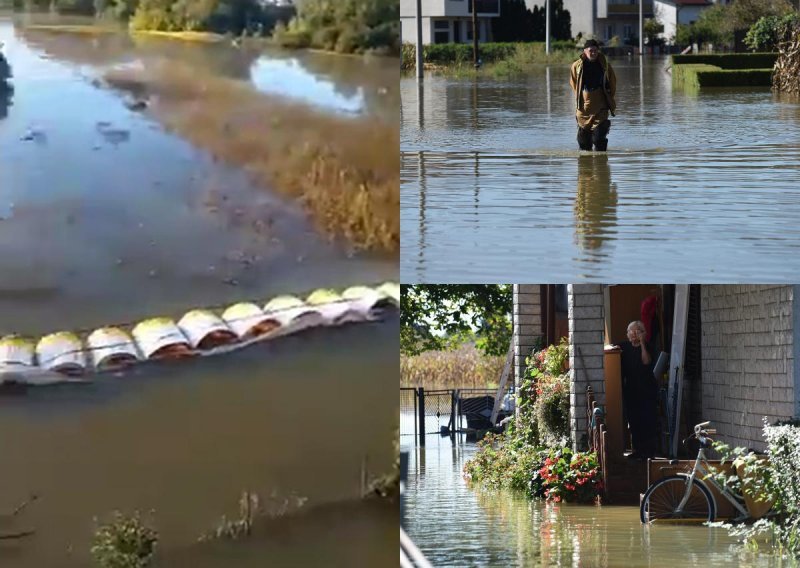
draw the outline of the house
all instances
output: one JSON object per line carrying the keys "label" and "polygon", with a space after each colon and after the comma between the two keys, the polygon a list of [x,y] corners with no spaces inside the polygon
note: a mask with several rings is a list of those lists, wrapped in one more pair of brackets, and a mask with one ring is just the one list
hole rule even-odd
{"label": "house", "polygon": [[[457,43],[469,43],[473,42],[472,27],[472,0],[421,0],[422,13],[422,44]],[[478,38],[480,42],[491,41],[491,20],[500,16],[500,0],[475,0],[477,15]],[[416,0],[401,0],[400,5],[401,31],[401,41],[408,43],[416,43]]]}
{"label": "house", "polygon": [[[770,422],[800,417],[800,285],[616,285],[576,284],[572,285],[515,285],[513,295],[515,378],[517,385],[525,372],[525,358],[537,341],[554,344],[563,333],[563,320],[567,318],[570,349],[571,425],[573,444],[579,449],[586,448],[587,416],[587,386],[591,386],[598,403],[605,407],[620,406],[619,393],[608,395],[606,388],[613,354],[603,346],[624,341],[627,323],[638,318],[643,298],[656,297],[658,306],[656,331],[659,350],[674,354],[677,347],[671,344],[675,327],[683,329],[682,356],[672,358],[681,360],[676,382],[681,377],[682,395],[677,412],[679,429],[674,439],[683,439],[693,424],[708,420],[718,431],[718,438],[730,445],[765,450],[762,434],[763,416]],[[681,287],[685,293],[681,304]]]}
{"label": "house", "polygon": [[713,5],[712,0],[653,0],[653,10],[655,18],[664,26],[664,31],[660,34],[669,44],[673,44],[678,25],[689,25],[695,22],[699,17],[702,11]]}
{"label": "house", "polygon": [[[563,8],[570,12],[571,26],[571,36],[576,37],[593,37],[607,44],[612,38],[617,37],[624,43],[633,43],[638,36],[639,19],[639,0],[563,0]],[[644,18],[653,18],[653,0],[644,0],[643,11]],[[535,6],[545,6],[545,0],[526,0],[526,5],[530,10]]]}

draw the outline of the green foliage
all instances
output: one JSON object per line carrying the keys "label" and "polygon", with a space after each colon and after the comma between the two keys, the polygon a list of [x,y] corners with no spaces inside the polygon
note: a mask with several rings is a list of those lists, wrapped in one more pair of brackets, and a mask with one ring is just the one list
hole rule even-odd
{"label": "green foliage", "polygon": [[723,461],[732,460],[734,465],[743,466],[743,480],[736,476],[715,475],[716,480],[736,492],[747,492],[760,502],[773,504],[770,514],[752,524],[735,525],[728,523],[715,523],[727,528],[731,534],[739,538],[752,548],[758,548],[758,542],[766,537],[768,545],[777,553],[800,557],[800,477],[796,474],[800,469],[800,427],[790,424],[769,426],[765,420],[763,432],[768,447],[766,459],[742,448],[731,449],[725,444],[715,444],[715,449],[721,453]]}
{"label": "green foliage", "polygon": [[796,12],[791,12],[783,16],[774,15],[761,17],[757,22],[750,27],[744,39],[745,44],[754,51],[777,51],[779,42],[784,40],[792,28],[800,23],[800,15]]}
{"label": "green foliage", "polygon": [[645,40],[646,44],[650,46],[662,45],[665,40],[659,34],[663,33],[664,29],[664,25],[656,18],[648,18],[643,23]]}
{"label": "green foliage", "polygon": [[568,366],[569,346],[565,338],[557,345],[552,345],[542,350],[535,350],[526,360],[526,373],[521,383],[519,398],[520,409],[527,409],[529,404],[535,427],[536,437],[548,447],[566,445],[569,441],[569,417],[570,405],[569,397],[570,385],[569,376],[566,372]]}
{"label": "green foliage", "polygon": [[464,464],[464,476],[468,481],[490,489],[509,489],[522,492],[531,497],[542,497],[541,486],[532,483],[534,474],[542,467],[549,452],[546,448],[537,448],[527,443],[517,436],[513,428],[500,435],[488,434],[478,443],[479,448],[474,458]]}
{"label": "green foliage", "polygon": [[399,0],[299,0],[297,4],[297,15],[285,26],[276,27],[272,36],[275,43],[288,48],[310,47],[346,53],[363,52],[369,50],[385,51],[395,53],[400,52],[399,27]]}
{"label": "green foliage", "polygon": [[543,494],[547,500],[557,502],[565,501],[587,503],[595,501],[601,493],[603,489],[602,477],[596,455],[592,452],[584,453],[579,452],[575,453],[568,447],[552,449],[534,479],[534,484],[539,485]]}
{"label": "green foliage", "polygon": [[697,21],[690,25],[678,25],[676,30],[675,43],[681,46],[685,46],[695,43],[699,44],[710,43],[717,45],[730,44],[733,40],[733,30],[730,25],[730,15],[728,6],[717,4],[702,11]]}
{"label": "green foliage", "polygon": [[726,12],[728,16],[727,21],[727,25],[733,30],[747,30],[758,21],[761,17],[778,16],[782,16],[793,11],[793,6],[789,0],[737,0],[728,6]]}
{"label": "green foliage", "polygon": [[[543,42],[491,43],[480,44],[479,49],[480,58],[484,64],[499,63],[510,60],[509,64],[518,67],[538,63],[545,63],[563,59],[567,62],[578,58],[575,42],[571,40],[551,41],[552,54],[548,57],[545,53],[545,47]],[[472,64],[473,56],[473,47],[469,44],[451,44],[432,44],[423,46],[423,62],[440,66],[463,66]],[[402,69],[413,69],[415,65],[415,44],[405,42],[402,46]]]}
{"label": "green foliage", "polygon": [[511,337],[511,324],[509,315],[512,307],[511,285],[403,285],[401,289],[401,326],[400,333],[401,353],[412,355],[429,350],[440,350],[453,346],[448,338],[474,331],[477,348],[487,355],[503,355],[507,352]]}
{"label": "green foliage", "polygon": [[156,531],[143,523],[137,513],[129,517],[115,511],[112,521],[105,525],[100,526],[95,533],[91,552],[97,564],[104,568],[143,568],[151,564],[158,538]]}
{"label": "green foliage", "polygon": [[773,53],[733,53],[729,54],[709,54],[687,55],[672,55],[672,62],[673,66],[688,64],[701,64],[712,65],[724,70],[735,69],[756,69],[771,68],[777,59],[777,55]]}

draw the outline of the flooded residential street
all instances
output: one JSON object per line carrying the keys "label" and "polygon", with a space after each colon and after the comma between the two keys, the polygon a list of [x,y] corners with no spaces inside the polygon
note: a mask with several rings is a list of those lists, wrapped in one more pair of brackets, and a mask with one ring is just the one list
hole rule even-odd
{"label": "flooded residential street", "polygon": [[768,89],[710,89],[701,93],[673,91],[665,58],[647,58],[641,67],[635,60],[611,59],[618,75],[617,118],[613,118],[607,157],[577,151],[574,104],[568,81],[568,66],[539,67],[526,75],[505,79],[459,79],[427,75],[420,85],[412,76],[401,78],[401,273],[403,282],[491,281],[501,272],[507,280],[523,279],[543,264],[551,281],[684,281],[687,274],[704,281],[797,280],[797,266],[782,261],[799,252],[800,178],[800,102],[772,94]]}
{"label": "flooded residential street", "polygon": [[[159,531],[157,566],[263,566],[265,556],[275,565],[325,562],[327,566],[383,565],[397,556],[397,503],[360,500],[362,467],[377,475],[392,470],[396,398],[383,387],[397,370],[398,315],[392,311],[382,321],[317,329],[259,344],[229,355],[138,367],[119,375],[106,374],[90,384],[30,389],[19,396],[0,396],[0,531],[34,530],[28,539],[0,542],[0,565],[24,568],[88,566],[92,532],[112,511],[141,511]],[[257,186],[246,171],[227,165],[165,129],[155,118],[134,108],[126,94],[106,88],[99,80],[113,66],[140,66],[145,58],[171,59],[240,80],[267,95],[286,97],[338,115],[379,117],[396,115],[399,102],[396,65],[387,74],[382,61],[287,52],[251,53],[226,45],[188,45],[159,41],[136,44],[127,35],[99,37],[26,31],[0,15],[0,43],[13,71],[13,89],[0,103],[0,336],[86,329],[162,315],[176,317],[191,308],[227,305],[240,300],[263,301],[280,294],[304,295],[320,287],[337,288],[397,280],[397,261],[387,254],[357,252],[346,242],[323,235],[296,201]],[[239,496],[248,489],[265,499],[306,498],[302,507],[260,524],[247,542],[198,544],[196,539],[216,526],[223,515],[235,518]],[[39,499],[10,522],[4,516],[32,493]]]}
{"label": "flooded residential street", "polygon": [[413,435],[401,437],[401,451],[409,451],[409,479],[404,497],[403,523],[408,534],[435,566],[595,566],[665,567],[680,566],[751,566],[766,567],[787,565],[778,558],[743,551],[724,529],[698,526],[641,526],[637,507],[552,504],[530,500],[507,491],[487,492],[470,488],[462,478],[463,464],[475,454],[477,446],[459,436],[454,443],[447,437],[427,435],[425,448],[415,445]]}

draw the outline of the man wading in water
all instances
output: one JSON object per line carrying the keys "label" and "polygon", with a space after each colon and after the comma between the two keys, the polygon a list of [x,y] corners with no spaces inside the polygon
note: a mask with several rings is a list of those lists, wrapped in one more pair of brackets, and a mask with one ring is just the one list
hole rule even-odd
{"label": "man wading in water", "polygon": [[614,116],[615,107],[616,77],[610,64],[604,55],[599,52],[599,45],[596,40],[590,39],[585,42],[583,52],[578,60],[572,64],[571,70],[570,83],[576,98],[576,118],[578,125],[577,141],[581,150],[592,150],[592,145],[598,151],[606,151],[608,142],[607,137],[610,128],[609,113]]}

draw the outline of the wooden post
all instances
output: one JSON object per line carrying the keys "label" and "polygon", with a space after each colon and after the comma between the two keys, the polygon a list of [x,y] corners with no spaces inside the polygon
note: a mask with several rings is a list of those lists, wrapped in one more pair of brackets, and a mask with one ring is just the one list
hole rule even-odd
{"label": "wooden post", "polygon": [[418,419],[420,424],[419,435],[419,445],[424,447],[425,443],[425,400],[424,387],[419,387],[418,390],[419,403],[418,412]]}

